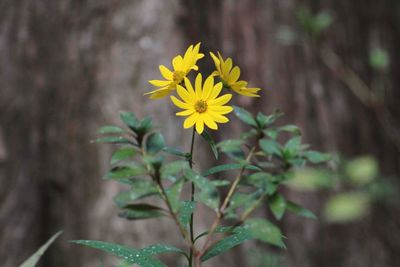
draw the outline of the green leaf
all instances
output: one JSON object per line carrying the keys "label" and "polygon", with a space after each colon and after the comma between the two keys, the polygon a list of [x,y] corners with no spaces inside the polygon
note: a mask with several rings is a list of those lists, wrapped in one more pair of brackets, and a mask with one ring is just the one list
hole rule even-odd
{"label": "green leaf", "polygon": [[258,112],[256,118],[256,120],[261,129],[264,129],[267,125],[268,121],[268,117],[262,113],[260,112]]}
{"label": "green leaf", "polygon": [[165,244],[156,244],[140,249],[139,251],[141,255],[148,257],[148,256],[152,256],[157,254],[166,253],[176,253],[181,254],[186,256],[186,253],[182,250],[173,246]]}
{"label": "green leaf", "polygon": [[186,169],[185,172],[185,176],[196,185],[196,187],[200,189],[200,192],[196,192],[196,198],[207,206],[215,210],[217,210],[219,205],[219,197],[218,192],[215,186],[212,182],[190,169]]}
{"label": "green leaf", "polygon": [[382,69],[386,68],[389,64],[389,56],[386,50],[384,50],[380,48],[376,48],[371,51],[370,52],[369,58],[369,62],[372,67],[376,69]]}
{"label": "green leaf", "polygon": [[129,166],[120,166],[114,167],[111,171],[106,174],[105,178],[108,179],[117,179],[130,178],[141,175],[147,174],[147,170],[143,166],[139,165],[133,165],[133,164]]}
{"label": "green leaf", "polygon": [[298,190],[303,191],[311,191],[322,188],[328,188],[332,185],[333,181],[331,175],[328,171],[315,169],[311,168],[303,168],[299,169],[296,169],[293,176],[287,182],[288,185]]}
{"label": "green leaf", "polygon": [[97,132],[100,134],[111,134],[124,133],[124,130],[121,128],[116,126],[110,125],[106,125],[108,126],[104,126],[100,128]]}
{"label": "green leaf", "polygon": [[120,193],[116,196],[114,197],[114,201],[118,207],[123,207],[135,201],[149,196],[155,195],[159,194],[157,189],[152,182],[146,180],[140,179],[135,179],[130,182],[132,186],[131,190],[127,191],[124,191]]}
{"label": "green leaf", "polygon": [[210,134],[209,134],[205,129],[201,135],[208,144],[209,144],[216,159],[218,159],[219,156],[217,148],[215,142],[212,138]]}
{"label": "green leaf", "polygon": [[171,185],[166,191],[167,197],[171,205],[174,212],[176,212],[178,209],[180,205],[180,198],[181,192],[183,188],[184,180],[185,179],[181,178]]}
{"label": "green leaf", "polygon": [[306,159],[315,164],[316,164],[320,163],[325,162],[331,159],[331,157],[329,154],[317,152],[318,151],[305,151],[303,154]]}
{"label": "green leaf", "polygon": [[202,176],[208,176],[217,173],[231,170],[240,169],[243,167],[247,168],[245,169],[254,170],[260,171],[262,170],[258,167],[253,165],[233,164],[224,164],[216,166],[215,166],[209,169],[202,173]]}
{"label": "green leaf", "polygon": [[284,155],[288,158],[295,157],[293,156],[297,155],[301,148],[301,137],[295,137],[288,140],[284,147]]}
{"label": "green leaf", "polygon": [[275,193],[277,188],[277,186],[273,181],[273,177],[271,174],[263,172],[260,172],[252,174],[244,179],[243,182],[244,183],[254,186],[257,188],[261,189],[269,195],[271,195]]}
{"label": "green leaf", "polygon": [[123,259],[131,264],[137,264],[143,267],[165,267],[167,266],[158,260],[153,258],[147,253],[142,253],[141,250],[129,248],[129,247],[111,243],[99,241],[89,240],[76,240],[70,242],[74,243],[87,246],[93,248],[104,251],[119,257]]}
{"label": "green leaf", "polygon": [[187,158],[189,156],[188,153],[186,153],[176,148],[168,147],[164,147],[162,150],[167,153],[173,155],[180,157]]}
{"label": "green leaf", "polygon": [[161,169],[161,175],[163,179],[169,179],[173,181],[177,180],[175,176],[181,172],[185,169],[189,167],[189,165],[187,161],[183,161],[181,160],[179,161],[174,161],[170,163],[166,164],[163,165]]}
{"label": "green leaf", "polygon": [[161,208],[150,204],[140,203],[138,204],[129,204],[125,206],[123,211],[119,213],[119,216],[126,219],[130,220],[134,220],[145,219],[154,218],[164,216],[164,215]]}
{"label": "green leaf", "polygon": [[114,152],[111,158],[111,161],[110,161],[112,165],[124,160],[131,158],[136,155],[136,150],[133,148],[128,147],[124,147]]}
{"label": "green leaf", "polygon": [[253,218],[255,219],[250,219],[246,221],[246,225],[248,228],[250,232],[252,237],[264,242],[277,246],[281,248],[285,248],[285,244],[283,242],[283,237],[279,228],[278,227],[267,220],[258,218]]}
{"label": "green leaf", "polygon": [[253,237],[250,232],[245,229],[241,228],[238,232],[232,235],[225,237],[209,248],[201,258],[201,261],[207,261],[207,260],[216,256],[244,242],[253,238]]}
{"label": "green leaf", "polygon": [[120,117],[123,122],[130,128],[135,131],[136,131],[137,127],[138,129],[139,123],[140,121],[138,120],[133,112],[121,111],[120,113]]}
{"label": "green leaf", "polygon": [[327,28],[332,24],[333,20],[333,18],[330,12],[326,11],[322,11],[314,18],[316,31],[319,33],[326,29]]}
{"label": "green leaf", "polygon": [[153,133],[147,138],[146,147],[146,151],[150,154],[155,154],[163,149],[165,145],[165,141],[163,136],[159,133]]}
{"label": "green leaf", "polygon": [[95,142],[100,143],[120,144],[130,144],[135,145],[132,141],[127,139],[127,138],[120,136],[108,136],[110,137],[105,137],[97,138],[95,141]]}
{"label": "green leaf", "polygon": [[241,148],[241,147],[245,142],[244,140],[238,139],[230,139],[228,140],[223,141],[219,143],[218,143],[217,147],[219,148],[221,152],[225,153],[229,156],[234,159],[244,159],[245,156]]}
{"label": "green leaf", "polygon": [[287,200],[286,205],[287,210],[293,213],[304,217],[313,219],[317,219],[317,217],[314,213],[307,209],[293,202]]}
{"label": "green leaf", "polygon": [[286,208],[286,201],[283,196],[278,193],[276,194],[274,194],[269,200],[269,206],[272,212],[277,220],[281,220],[285,212]]}
{"label": "green leaf", "polygon": [[[217,234],[226,233],[231,233],[233,234],[238,233],[241,231],[245,230],[246,229],[242,226],[220,226],[216,228],[213,234],[213,235]],[[204,231],[196,237],[194,241],[196,241],[202,237],[208,235],[209,231]]]}
{"label": "green leaf", "polygon": [[184,226],[188,225],[191,215],[193,212],[196,206],[196,202],[192,201],[184,201],[179,211],[179,219],[180,223]]}
{"label": "green leaf", "polygon": [[233,106],[235,115],[241,120],[247,124],[252,125],[250,126],[258,127],[257,123],[252,114],[246,110],[237,106]]}
{"label": "green leaf", "polygon": [[351,221],[357,220],[366,215],[369,209],[369,204],[370,200],[368,195],[364,193],[354,192],[344,193],[336,195],[329,199],[325,206],[324,212],[324,216],[327,221],[341,223],[345,223]]}
{"label": "green leaf", "polygon": [[141,134],[145,134],[145,133],[149,132],[152,127],[152,119],[149,115],[139,122],[139,124],[137,130],[137,132]]}
{"label": "green leaf", "polygon": [[353,184],[358,186],[367,184],[377,177],[378,173],[378,163],[373,157],[369,156],[363,156],[355,159],[347,163],[345,168],[345,172],[348,178]]}
{"label": "green leaf", "polygon": [[263,139],[259,141],[259,144],[262,150],[268,155],[274,155],[280,157],[282,154],[280,145],[276,141],[267,139]]}
{"label": "green leaf", "polygon": [[52,243],[61,235],[62,231],[60,231],[55,234],[43,245],[31,256],[18,267],[33,267],[37,264],[41,257]]}
{"label": "green leaf", "polygon": [[300,131],[299,127],[298,127],[295,125],[286,125],[278,128],[279,131],[283,131],[291,133],[295,135],[301,135],[301,131]]}

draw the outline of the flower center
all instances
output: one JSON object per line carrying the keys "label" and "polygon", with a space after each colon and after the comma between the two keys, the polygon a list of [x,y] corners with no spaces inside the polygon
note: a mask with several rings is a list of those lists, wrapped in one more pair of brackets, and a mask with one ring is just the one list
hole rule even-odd
{"label": "flower center", "polygon": [[173,74],[173,81],[179,83],[182,81],[185,76],[185,73],[182,71],[174,71]]}
{"label": "flower center", "polygon": [[207,103],[205,102],[207,101],[199,100],[195,103],[194,107],[195,109],[198,113],[202,113],[206,111],[208,107]]}

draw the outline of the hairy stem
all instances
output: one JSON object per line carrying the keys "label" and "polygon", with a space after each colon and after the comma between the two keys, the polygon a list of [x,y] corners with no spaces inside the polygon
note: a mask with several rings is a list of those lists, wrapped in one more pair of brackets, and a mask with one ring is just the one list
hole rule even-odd
{"label": "hairy stem", "polygon": [[[212,236],[224,216],[225,209],[226,209],[243,175],[246,166],[244,165],[240,170],[238,174],[232,183],[227,195],[224,200],[210,229],[209,233],[208,233],[206,241],[202,249],[198,254],[196,260],[196,267],[200,267],[200,258],[211,245],[212,243]],[[246,158],[245,163],[249,163],[253,155],[256,148],[256,146],[253,146]]]}
{"label": "hairy stem", "polygon": [[[191,247],[189,255],[189,260],[188,258],[189,263],[189,267],[192,267],[193,262],[194,246],[194,217],[193,212],[190,217],[190,222],[189,226],[190,232],[190,239]],[[190,154],[189,164],[190,168],[193,168],[193,156],[195,137],[195,127],[193,127],[192,137],[191,141]],[[191,186],[191,199],[192,203],[194,201],[195,187],[194,183],[192,181]]]}

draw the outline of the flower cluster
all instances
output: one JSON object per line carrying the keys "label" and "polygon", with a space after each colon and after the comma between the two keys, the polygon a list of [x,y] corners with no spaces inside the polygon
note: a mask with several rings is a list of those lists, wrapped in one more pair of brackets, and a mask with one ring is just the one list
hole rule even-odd
{"label": "flower cluster", "polygon": [[[146,93],[152,99],[157,99],[162,98],[170,94],[175,90],[180,99],[171,95],[171,100],[175,105],[184,110],[176,113],[177,116],[187,116],[183,124],[184,129],[194,127],[199,135],[204,131],[204,126],[214,130],[218,129],[217,123],[225,123],[230,120],[225,116],[233,110],[232,106],[226,105],[232,97],[232,94],[221,94],[223,89],[231,90],[241,95],[251,97],[259,97],[258,92],[261,88],[247,88],[247,81],[239,80],[240,74],[240,67],[234,66],[231,57],[224,60],[218,51],[218,58],[214,53],[210,52],[210,56],[214,62],[216,70],[203,81],[201,73],[197,74],[193,85],[187,75],[192,71],[198,71],[197,61],[205,57],[200,51],[200,43],[194,45],[190,45],[183,56],[179,55],[173,58],[172,63],[172,70],[163,65],[158,66],[164,80],[150,80],[149,83],[158,88],[150,92]],[[216,82],[215,77],[218,79]]]}

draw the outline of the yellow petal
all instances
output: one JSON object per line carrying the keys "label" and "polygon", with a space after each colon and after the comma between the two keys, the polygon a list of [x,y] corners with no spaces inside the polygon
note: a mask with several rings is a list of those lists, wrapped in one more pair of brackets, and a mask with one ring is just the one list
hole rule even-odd
{"label": "yellow petal", "polygon": [[159,65],[159,69],[163,77],[167,80],[168,80],[172,81],[173,79],[173,72],[168,69],[168,68],[163,65]]}
{"label": "yellow petal", "polygon": [[203,117],[204,122],[208,128],[215,130],[219,129],[218,128],[217,124],[215,122],[210,115],[206,114],[202,114],[202,119]]}
{"label": "yellow petal", "polygon": [[186,110],[179,112],[176,113],[177,116],[188,116],[194,113],[196,111],[193,109],[189,109],[187,110]]}
{"label": "yellow petal", "polygon": [[195,82],[195,91],[197,99],[200,99],[202,95],[202,76],[200,72],[196,77]]}
{"label": "yellow petal", "polygon": [[232,65],[233,63],[231,58],[228,58],[222,65],[222,73],[224,77],[228,77],[230,71],[232,67]]}
{"label": "yellow petal", "polygon": [[207,100],[211,100],[216,98],[220,93],[223,87],[223,83],[221,82],[220,82],[215,85],[214,86]]}
{"label": "yellow petal", "polygon": [[229,121],[230,120],[226,117],[222,115],[217,113],[218,112],[214,112],[209,110],[208,112],[207,110],[207,114],[212,117],[213,120],[218,123],[225,123]]}
{"label": "yellow petal", "polygon": [[192,127],[197,121],[200,115],[198,115],[200,114],[196,112],[194,113],[187,118],[185,119],[183,127],[186,129]]}
{"label": "yellow petal", "polygon": [[219,97],[208,101],[207,104],[210,106],[221,106],[227,103],[232,98],[232,94],[226,94],[224,95]]}
{"label": "yellow petal", "polygon": [[222,115],[225,114],[229,113],[234,109],[230,106],[209,106],[208,109],[209,110],[212,112],[214,112]]}
{"label": "yellow petal", "polygon": [[204,83],[203,87],[202,98],[203,100],[208,99],[208,98],[212,91],[214,86],[214,79],[212,75],[208,76]]}
{"label": "yellow petal", "polygon": [[193,99],[190,95],[188,91],[183,87],[179,85],[177,85],[177,92],[178,94],[184,102],[190,104],[194,104],[194,100]]}
{"label": "yellow petal", "polygon": [[171,99],[174,104],[178,107],[184,109],[189,109],[193,108],[192,105],[190,105],[179,100],[174,96],[171,96]]}
{"label": "yellow petal", "polygon": [[211,56],[214,62],[215,66],[217,70],[216,76],[217,75],[222,74],[222,72],[220,66],[221,63],[219,59],[211,52],[210,51],[210,56]]}
{"label": "yellow petal", "polygon": [[185,86],[192,98],[195,97],[195,92],[190,81],[186,76],[184,79]]}
{"label": "yellow petal", "polygon": [[149,95],[150,93],[150,99],[159,99],[164,97],[168,95],[173,89],[166,87],[165,88],[161,88],[147,93],[145,93],[145,95]]}
{"label": "yellow petal", "polygon": [[197,118],[196,125],[196,130],[198,134],[202,134],[202,133],[204,129],[204,122],[202,116],[200,116]]}
{"label": "yellow petal", "polygon": [[172,61],[172,64],[175,71],[180,70],[178,71],[183,71],[184,69],[184,63],[183,58],[179,55],[175,57],[174,57]]}
{"label": "yellow petal", "polygon": [[171,81],[159,80],[151,80],[148,82],[154,86],[161,87],[169,86],[171,83]]}
{"label": "yellow petal", "polygon": [[228,85],[229,84],[236,82],[239,79],[240,75],[240,68],[237,66],[235,66],[232,70],[229,75],[228,81]]}

